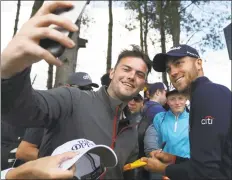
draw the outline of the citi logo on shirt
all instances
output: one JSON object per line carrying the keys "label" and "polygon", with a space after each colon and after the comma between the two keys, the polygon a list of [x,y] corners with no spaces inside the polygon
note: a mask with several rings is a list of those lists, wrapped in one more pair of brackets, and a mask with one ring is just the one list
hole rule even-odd
{"label": "citi logo on shirt", "polygon": [[209,124],[209,125],[213,124],[213,122],[214,118],[211,116],[207,116],[201,120],[201,124],[204,125]]}

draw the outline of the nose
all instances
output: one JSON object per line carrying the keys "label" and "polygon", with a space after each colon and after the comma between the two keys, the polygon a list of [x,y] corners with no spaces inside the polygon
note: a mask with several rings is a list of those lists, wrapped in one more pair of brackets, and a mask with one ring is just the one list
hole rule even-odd
{"label": "nose", "polygon": [[130,107],[135,105],[135,101],[133,100],[132,100],[128,103],[128,107],[129,105]]}
{"label": "nose", "polygon": [[171,77],[175,77],[178,73],[178,68],[174,67],[176,66],[171,66],[170,69],[169,74]]}
{"label": "nose", "polygon": [[128,74],[128,79],[134,79],[135,77],[136,72],[134,71],[130,71]]}

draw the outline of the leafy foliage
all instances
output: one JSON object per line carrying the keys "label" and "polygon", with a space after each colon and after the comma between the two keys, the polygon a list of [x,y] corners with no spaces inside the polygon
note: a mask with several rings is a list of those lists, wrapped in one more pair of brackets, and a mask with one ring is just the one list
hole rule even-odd
{"label": "leafy foliage", "polygon": [[[165,0],[163,3],[163,9],[162,9],[165,14],[164,21],[165,31],[166,35],[172,35],[173,23],[177,22],[177,18],[180,18],[180,33],[187,36],[186,40],[181,43],[186,43],[193,46],[197,46],[203,53],[207,48],[211,48],[217,50],[224,48],[224,45],[222,40],[223,36],[222,35],[223,29],[231,19],[231,14],[224,12],[230,5],[230,1],[213,1],[205,0],[201,1],[197,0],[187,1],[180,1],[178,9],[179,13],[175,15],[175,10],[173,7],[177,1]],[[156,5],[157,1],[147,1],[148,7],[149,26],[149,30],[159,29],[159,17],[160,9]],[[139,19],[139,8],[143,9],[144,4],[145,0],[141,0],[137,1],[130,0],[125,2],[125,9],[134,11],[138,15],[134,18],[137,20]],[[133,30],[137,27],[135,23],[130,23],[125,26],[128,30]],[[155,44],[156,40],[150,37],[151,40],[153,40],[153,44]],[[144,12],[142,12],[142,16],[144,16]]]}

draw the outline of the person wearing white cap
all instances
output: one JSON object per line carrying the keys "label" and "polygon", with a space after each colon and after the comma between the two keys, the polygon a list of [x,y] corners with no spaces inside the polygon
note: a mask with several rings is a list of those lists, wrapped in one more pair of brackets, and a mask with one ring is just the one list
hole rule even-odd
{"label": "person wearing white cap", "polygon": [[[111,147],[117,155],[119,164],[112,168],[107,168],[104,179],[124,179],[123,166],[127,163],[134,162],[137,158],[138,153],[137,142],[137,132],[134,125],[128,122],[124,123],[120,121],[123,116],[123,110],[129,101],[144,88],[148,74],[151,69],[151,62],[148,56],[136,47],[131,50],[123,50],[119,55],[115,67],[110,73],[110,77],[111,81],[108,87],[103,86],[97,91],[83,91],[74,87],[62,87],[41,91],[33,89],[30,82],[30,71],[33,64],[39,61],[44,60],[54,65],[61,65],[61,62],[48,51],[39,45],[40,39],[49,38],[57,41],[68,48],[75,47],[70,38],[64,38],[60,32],[48,27],[51,24],[57,24],[71,32],[79,30],[76,26],[67,19],[61,16],[52,14],[52,12],[58,8],[72,8],[71,2],[65,1],[45,2],[36,15],[28,20],[17,33],[2,53],[1,62],[1,75],[2,79],[1,83],[2,97],[1,101],[2,113],[2,118],[6,121],[12,124],[29,127],[43,127],[48,129],[43,137],[47,143],[41,145],[44,151],[39,152],[39,157],[51,155],[55,148],[66,142],[74,139],[85,138],[90,140],[97,144],[103,144]],[[41,33],[44,29],[48,33]]]}

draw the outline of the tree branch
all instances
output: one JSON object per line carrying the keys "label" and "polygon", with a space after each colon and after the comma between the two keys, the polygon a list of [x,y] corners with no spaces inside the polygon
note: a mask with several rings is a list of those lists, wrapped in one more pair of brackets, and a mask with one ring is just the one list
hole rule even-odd
{"label": "tree branch", "polygon": [[179,14],[186,9],[191,5],[195,3],[195,1],[191,3],[187,6],[183,8],[178,12]]}
{"label": "tree branch", "polygon": [[189,38],[186,42],[185,44],[189,44],[188,43],[193,36],[198,32],[203,31],[201,30],[197,31],[195,31]]}
{"label": "tree branch", "polygon": [[189,46],[192,46],[201,42],[202,40],[199,41],[194,43]]}

